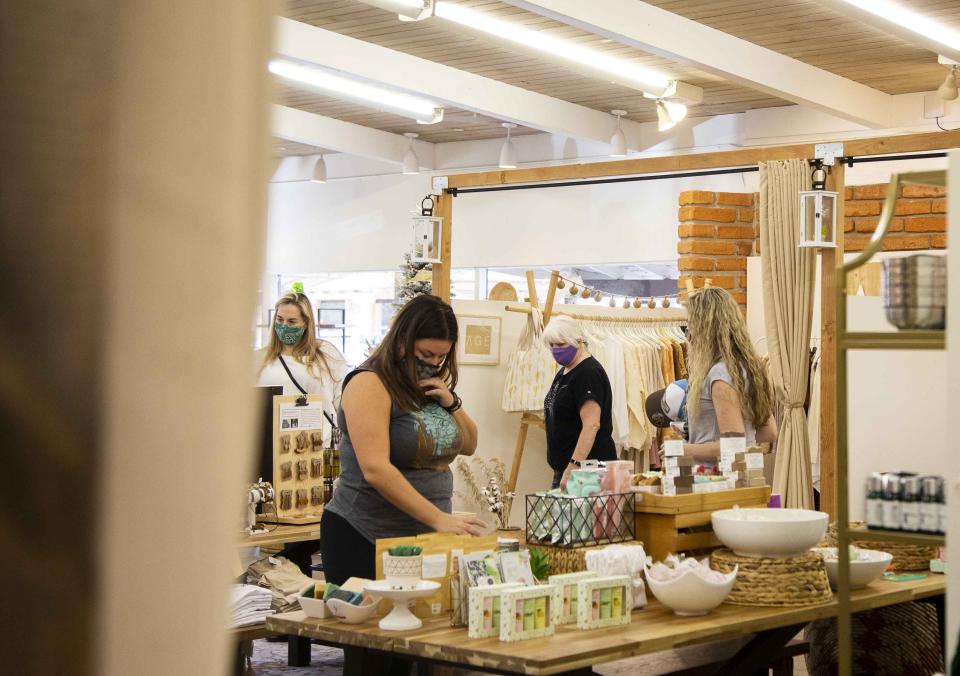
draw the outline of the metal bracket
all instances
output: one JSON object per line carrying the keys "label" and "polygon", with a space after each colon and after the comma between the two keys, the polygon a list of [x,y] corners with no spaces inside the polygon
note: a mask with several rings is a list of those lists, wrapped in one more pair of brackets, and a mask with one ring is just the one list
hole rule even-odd
{"label": "metal bracket", "polygon": [[844,143],[824,143],[815,145],[815,158],[823,160],[823,164],[833,166],[837,158],[842,158],[844,153]]}
{"label": "metal bracket", "polygon": [[447,176],[435,176],[432,180],[432,185],[433,193],[437,194],[441,194],[444,190],[448,188],[449,182]]}

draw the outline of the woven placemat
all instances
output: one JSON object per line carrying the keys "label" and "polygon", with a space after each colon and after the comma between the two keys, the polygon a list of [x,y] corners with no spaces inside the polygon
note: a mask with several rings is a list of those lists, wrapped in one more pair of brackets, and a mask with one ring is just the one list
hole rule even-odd
{"label": "woven placemat", "polygon": [[740,605],[785,607],[828,604],[833,598],[825,568],[819,556],[811,552],[807,552],[801,556],[788,558],[756,558],[740,556],[723,547],[713,552],[710,561],[712,569],[725,573],[733,572],[734,566],[739,567],[734,587],[725,602]]}
{"label": "woven placemat", "polygon": [[[939,557],[939,551],[937,547],[914,545],[891,542],[854,539],[850,543],[857,548],[889,552],[893,557],[889,568],[897,572],[929,571],[929,561]],[[836,523],[830,523],[827,533],[819,546],[836,547],[837,543]],[[865,522],[859,521],[851,521],[850,528],[865,528]]]}

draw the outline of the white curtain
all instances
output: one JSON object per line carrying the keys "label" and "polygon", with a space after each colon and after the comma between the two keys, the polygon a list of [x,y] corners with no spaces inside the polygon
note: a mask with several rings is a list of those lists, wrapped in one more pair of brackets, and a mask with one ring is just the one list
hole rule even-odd
{"label": "white curtain", "polygon": [[782,496],[784,507],[812,509],[813,494],[807,421],[803,408],[809,375],[809,350],[813,305],[815,262],[815,250],[799,248],[799,191],[810,189],[809,166],[804,159],[760,163],[760,207],[761,247],[766,333],[769,347],[770,369],[776,396],[783,409],[774,475],[774,491]]}

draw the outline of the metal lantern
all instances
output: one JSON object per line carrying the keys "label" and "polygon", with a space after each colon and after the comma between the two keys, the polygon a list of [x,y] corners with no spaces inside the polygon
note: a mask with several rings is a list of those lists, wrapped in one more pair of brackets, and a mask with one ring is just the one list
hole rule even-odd
{"label": "metal lantern", "polygon": [[413,245],[411,253],[411,262],[424,263],[441,263],[442,235],[442,218],[433,216],[433,211],[435,203],[432,195],[428,195],[422,200],[420,214],[413,217]]}
{"label": "metal lantern", "polygon": [[834,248],[836,244],[836,209],[838,193],[824,190],[800,191],[800,234],[799,247],[828,248]]}

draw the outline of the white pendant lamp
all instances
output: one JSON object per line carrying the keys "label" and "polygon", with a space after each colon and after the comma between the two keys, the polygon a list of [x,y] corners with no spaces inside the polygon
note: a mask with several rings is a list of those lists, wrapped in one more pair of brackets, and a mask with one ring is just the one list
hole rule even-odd
{"label": "white pendant lamp", "polygon": [[314,166],[310,181],[314,183],[325,184],[327,181],[327,169],[322,153],[317,160]]}
{"label": "white pendant lamp", "polygon": [[500,153],[498,166],[502,169],[513,169],[517,167],[516,153],[516,149],[514,144],[510,137],[510,131],[518,125],[513,123],[505,122],[501,125],[507,129],[507,137],[501,149]]}
{"label": "white pendant lamp", "polygon": [[412,132],[408,132],[403,135],[409,139],[409,145],[403,156],[403,169],[402,173],[405,175],[417,175],[420,173],[419,166],[419,160],[413,147],[413,141],[420,135]]}
{"label": "white pendant lamp", "polygon": [[611,113],[617,117],[617,126],[616,130],[611,138],[610,145],[611,145],[610,154],[611,157],[627,157],[627,144],[626,139],[621,127],[621,116],[626,114],[626,110],[612,110]]}
{"label": "white pendant lamp", "polygon": [[957,66],[952,66],[949,71],[944,81],[937,91],[937,96],[944,101],[950,101],[958,99]]}

